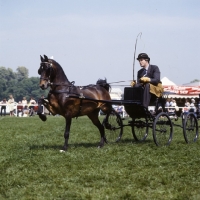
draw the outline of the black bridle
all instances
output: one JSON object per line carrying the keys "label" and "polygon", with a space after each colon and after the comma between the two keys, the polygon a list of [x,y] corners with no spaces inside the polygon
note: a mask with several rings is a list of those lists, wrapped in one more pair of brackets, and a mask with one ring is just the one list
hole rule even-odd
{"label": "black bridle", "polygon": [[46,67],[45,71],[49,70],[49,74],[48,78],[46,78],[42,76],[40,78],[40,80],[46,80],[48,82],[48,86],[74,86],[74,83],[76,82],[73,81],[69,83],[65,84],[67,83],[56,83],[50,82],[50,79],[52,75],[53,67],[52,69],[53,64],[48,62],[41,62],[40,67],[40,69],[38,71],[39,74],[41,75],[41,71],[43,68],[42,64],[43,65],[44,64],[48,64],[47,66],[45,65]]}
{"label": "black bridle", "polygon": [[[53,87],[50,91],[51,95],[53,93],[70,93],[71,88],[75,87],[74,84],[75,82],[74,81],[67,83],[63,82],[59,83],[55,83],[50,81],[52,76],[53,68],[53,64],[49,62],[48,62],[45,61],[40,63],[40,67],[38,71],[38,73],[41,75],[40,79],[40,80],[44,80],[48,82],[47,86],[51,86]],[[48,69],[49,71],[48,77],[41,76],[43,70],[45,70],[47,74]],[[58,86],[68,86],[63,90],[56,90],[57,85]],[[45,64],[45,69],[43,65]]]}
{"label": "black bridle", "polygon": [[41,75],[41,71],[43,70],[43,64],[44,64],[49,64],[47,66],[45,65],[46,67],[45,71],[49,70],[49,76],[50,77],[46,78],[42,76],[40,78],[40,80],[44,80],[49,81],[50,84],[50,79],[52,71],[52,63],[46,62],[41,62],[40,65],[40,69],[38,71],[39,74]]}

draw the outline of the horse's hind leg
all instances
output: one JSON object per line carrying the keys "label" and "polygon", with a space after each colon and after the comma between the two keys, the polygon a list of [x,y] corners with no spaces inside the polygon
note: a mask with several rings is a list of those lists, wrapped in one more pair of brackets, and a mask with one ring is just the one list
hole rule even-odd
{"label": "horse's hind leg", "polygon": [[101,139],[98,147],[100,148],[104,146],[104,142],[108,142],[106,140],[104,127],[99,120],[98,116],[99,112],[99,110],[96,111],[95,111],[92,113],[88,114],[88,116],[93,123],[99,130],[101,137]]}
{"label": "horse's hind leg", "polygon": [[64,151],[66,151],[68,147],[68,142],[70,131],[71,123],[72,119],[70,118],[68,119],[66,119],[66,125],[64,135],[65,140],[63,148]]}

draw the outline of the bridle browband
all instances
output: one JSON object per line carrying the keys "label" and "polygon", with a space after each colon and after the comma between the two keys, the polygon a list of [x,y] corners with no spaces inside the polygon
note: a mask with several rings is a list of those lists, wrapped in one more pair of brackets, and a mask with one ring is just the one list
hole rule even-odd
{"label": "bridle browband", "polygon": [[[40,80],[44,80],[49,81],[51,74],[52,63],[46,62],[41,62],[40,64],[40,68],[42,67],[43,69],[42,64],[48,64],[47,67],[46,71],[47,70],[49,69],[50,71],[49,77],[47,78],[45,78],[41,76],[40,79]],[[41,69],[39,69],[39,70],[40,70]]]}

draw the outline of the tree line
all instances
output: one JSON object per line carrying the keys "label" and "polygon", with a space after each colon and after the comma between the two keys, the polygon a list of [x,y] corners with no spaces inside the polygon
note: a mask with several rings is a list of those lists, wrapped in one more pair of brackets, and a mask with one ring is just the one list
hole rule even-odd
{"label": "tree line", "polygon": [[[39,77],[30,77],[29,79],[29,72],[27,68],[23,66],[19,66],[16,70],[16,72],[15,72],[10,68],[0,67],[0,100],[1,102],[4,98],[8,100],[10,94],[12,94],[16,102],[17,102],[21,101],[25,96],[27,100],[30,100],[30,97],[32,97],[36,100],[37,100],[43,95],[46,97],[48,93],[48,90],[41,90],[39,86],[39,81],[40,81]],[[199,82],[200,80],[196,79],[194,79],[191,83],[195,82]]]}
{"label": "tree line", "polygon": [[37,101],[42,95],[47,96],[48,90],[41,90],[39,86],[39,81],[40,81],[39,77],[29,77],[29,72],[27,68],[22,66],[20,66],[16,69],[16,73],[10,68],[0,67],[0,100],[1,102],[4,98],[8,100],[10,94],[12,94],[16,102],[17,102],[21,101],[25,96],[27,100],[30,100],[30,97],[32,97]]}

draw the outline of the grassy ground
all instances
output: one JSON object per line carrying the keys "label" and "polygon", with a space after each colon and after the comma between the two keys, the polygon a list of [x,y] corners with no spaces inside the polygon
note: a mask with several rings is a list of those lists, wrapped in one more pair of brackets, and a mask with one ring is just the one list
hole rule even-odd
{"label": "grassy ground", "polygon": [[54,199],[58,200],[65,199],[142,199],[200,199],[200,142],[191,145],[187,145],[184,140],[181,128],[175,128],[173,140],[169,147],[156,147],[153,141],[152,134],[149,135],[145,143],[139,144],[135,143],[130,132],[129,127],[125,127],[123,137],[120,143],[107,144],[101,149],[97,148],[100,137],[97,130],[85,116],[73,121],[69,143],[70,143],[68,152],[64,153],[59,152],[63,144],[64,120],[62,117],[49,117],[45,123],[36,116],[31,118],[9,118],[11,117],[0,118],[1,131],[0,132],[0,199],[18,199],[22,200],[37,199]]}

